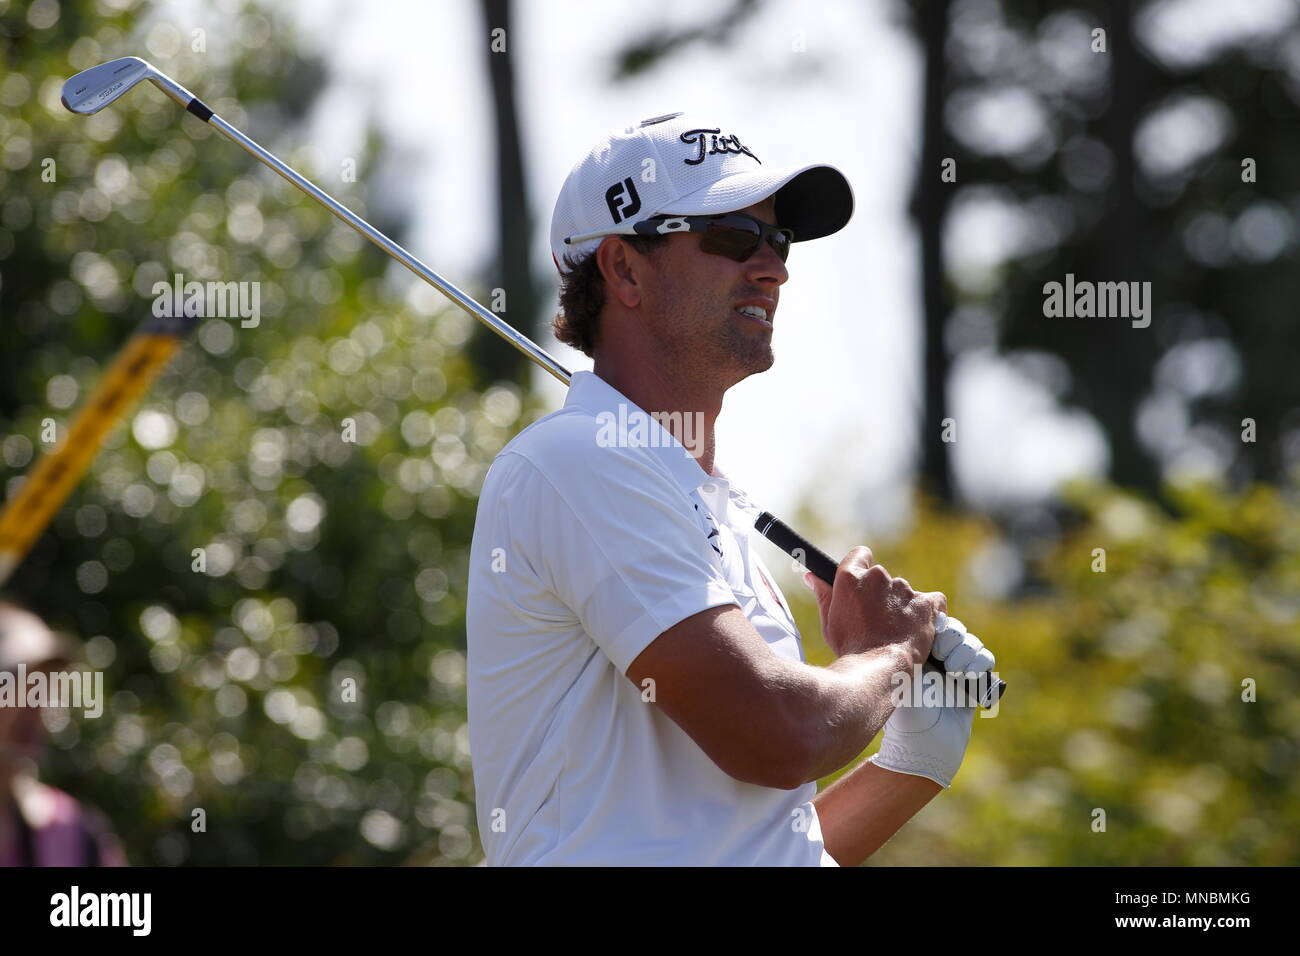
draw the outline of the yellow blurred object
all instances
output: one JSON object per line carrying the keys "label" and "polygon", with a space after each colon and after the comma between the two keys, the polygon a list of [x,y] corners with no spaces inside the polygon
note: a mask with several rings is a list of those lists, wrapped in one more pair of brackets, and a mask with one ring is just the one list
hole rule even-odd
{"label": "yellow blurred object", "polygon": [[190,326],[169,329],[155,320],[146,323],[125,345],[71,425],[64,441],[53,451],[40,459],[0,516],[0,586],[9,578],[89,467],[110,430],[149,387],[178,350]]}

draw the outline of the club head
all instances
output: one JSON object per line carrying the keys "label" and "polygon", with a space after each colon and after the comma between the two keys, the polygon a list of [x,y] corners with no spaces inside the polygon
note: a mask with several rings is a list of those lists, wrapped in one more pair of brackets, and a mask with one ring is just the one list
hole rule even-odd
{"label": "club head", "polygon": [[62,89],[61,99],[64,106],[72,112],[84,115],[96,113],[123,95],[143,80],[149,78],[154,71],[150,64],[138,57],[123,57],[84,70],[66,81]]}

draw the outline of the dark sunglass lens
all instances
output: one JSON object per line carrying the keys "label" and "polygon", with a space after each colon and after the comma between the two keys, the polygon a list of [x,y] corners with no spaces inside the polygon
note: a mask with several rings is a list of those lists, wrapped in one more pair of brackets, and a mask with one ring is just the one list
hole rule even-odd
{"label": "dark sunglass lens", "polygon": [[768,242],[784,263],[787,260],[791,245],[791,236],[789,232],[781,231],[768,234]]}
{"label": "dark sunglass lens", "polygon": [[715,222],[710,224],[701,241],[701,250],[707,253],[723,255],[736,261],[745,261],[758,247],[760,240],[760,233],[757,225],[752,223],[724,224]]}

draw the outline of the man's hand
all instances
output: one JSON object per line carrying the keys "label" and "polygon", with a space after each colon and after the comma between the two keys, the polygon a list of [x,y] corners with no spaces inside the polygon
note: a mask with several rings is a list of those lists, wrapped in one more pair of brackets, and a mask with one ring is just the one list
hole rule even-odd
{"label": "man's hand", "polygon": [[[883,769],[927,778],[947,789],[962,761],[968,744],[975,708],[974,694],[969,700],[962,699],[964,688],[955,684],[946,684],[957,692],[958,699],[935,706],[925,706],[927,694],[923,692],[920,700],[911,699],[911,693],[886,722],[880,751],[869,760]],[[992,654],[975,635],[968,633],[961,622],[945,615],[940,618],[940,628],[935,637],[933,651],[949,672],[976,674],[991,670],[995,662]]]}
{"label": "man's hand", "polygon": [[905,578],[893,578],[882,565],[874,564],[871,550],[860,546],[850,551],[837,568],[834,589],[810,573],[804,579],[816,594],[824,639],[838,657],[895,645],[906,652],[912,663],[919,664],[929,656],[934,638],[936,615],[947,611],[946,598],[941,592],[915,592]]}

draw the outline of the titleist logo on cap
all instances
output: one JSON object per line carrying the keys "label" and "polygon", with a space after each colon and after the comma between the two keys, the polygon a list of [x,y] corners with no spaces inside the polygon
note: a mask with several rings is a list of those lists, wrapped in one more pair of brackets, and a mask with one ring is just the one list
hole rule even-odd
{"label": "titleist logo on cap", "polygon": [[761,160],[747,147],[743,145],[736,134],[722,134],[720,128],[698,128],[683,132],[679,139],[685,144],[698,146],[698,153],[692,158],[685,158],[684,163],[688,165],[700,165],[708,155],[719,154],[745,154],[761,164]]}

